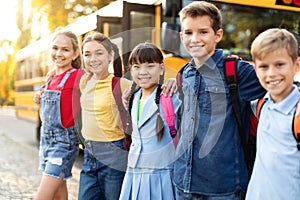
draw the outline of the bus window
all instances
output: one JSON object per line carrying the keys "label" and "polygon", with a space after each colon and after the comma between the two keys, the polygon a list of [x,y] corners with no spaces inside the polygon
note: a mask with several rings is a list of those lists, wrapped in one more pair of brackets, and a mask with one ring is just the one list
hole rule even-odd
{"label": "bus window", "polygon": [[110,37],[111,37],[121,32],[122,30],[121,24],[109,23],[107,23],[107,22],[103,24],[103,29],[108,31],[108,34],[106,34]]}
{"label": "bus window", "polygon": [[[211,2],[217,6],[221,11],[223,20],[222,27],[224,31],[222,40],[218,43],[217,48],[222,48],[225,55],[234,54],[238,55],[245,60],[251,61],[252,59],[250,53],[251,44],[255,37],[261,32],[269,28],[277,27],[278,28],[284,28],[292,32],[299,33],[300,31],[300,13],[298,8],[294,6],[280,6],[276,5],[276,0],[269,0],[268,2],[252,0],[245,1],[233,0],[216,0]],[[182,0],[183,7],[194,1],[192,0]],[[177,22],[179,25],[179,20],[177,17]]]}
{"label": "bus window", "polygon": [[155,19],[154,14],[150,13],[144,13],[135,11],[131,11],[130,14],[131,27],[130,28],[132,33],[135,33],[130,35],[131,46],[129,47],[132,49],[139,43],[144,42],[146,41],[151,42],[152,38],[152,34],[151,31],[147,31],[140,29],[135,31],[135,29],[147,27],[154,27],[154,21]]}
{"label": "bus window", "polygon": [[274,27],[284,28],[290,31],[294,32],[298,32],[299,28],[299,23],[300,13],[286,11],[284,10],[279,10],[269,9],[239,5],[224,4],[216,3],[216,5],[222,10],[223,24],[224,34],[222,40],[218,45],[220,47],[226,50],[227,54],[236,54],[240,56],[246,60],[251,60],[250,51],[250,47],[253,40],[259,33],[269,28]]}

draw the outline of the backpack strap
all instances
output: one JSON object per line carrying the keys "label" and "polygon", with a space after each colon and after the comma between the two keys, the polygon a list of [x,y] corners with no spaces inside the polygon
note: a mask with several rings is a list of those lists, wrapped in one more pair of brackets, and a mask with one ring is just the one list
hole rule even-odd
{"label": "backpack strap", "polygon": [[224,63],[225,75],[226,81],[229,87],[232,87],[237,88],[238,78],[236,73],[237,69],[237,60],[241,60],[240,59],[238,56],[234,55],[231,55],[226,57]]}
{"label": "backpack strap", "polygon": [[257,122],[259,119],[261,110],[265,102],[266,101],[262,98],[260,98],[257,103],[256,112],[256,116]]}
{"label": "backpack strap", "polygon": [[229,90],[230,94],[230,97],[232,104],[235,116],[236,116],[237,122],[239,127],[239,131],[243,140],[244,137],[245,141],[244,139],[245,143],[246,141],[244,133],[245,132],[243,128],[242,120],[239,102],[238,89],[238,80],[236,72],[237,70],[237,62],[239,59],[238,57],[234,56],[227,56],[225,59],[224,63],[224,67],[225,77]]}
{"label": "backpack strap", "polygon": [[161,95],[160,100],[161,105],[163,112],[164,117],[167,123],[170,130],[170,134],[173,139],[175,137],[177,132],[175,128],[174,121],[175,123],[175,114],[173,105],[172,101],[172,97],[169,95],[167,96]]}
{"label": "backpack strap", "polygon": [[122,97],[121,85],[120,87],[121,78],[119,77],[113,77],[112,82],[112,92],[119,110],[123,127],[123,130],[125,130],[126,126],[126,110],[123,105],[121,95]]}
{"label": "backpack strap", "polygon": [[172,98],[169,94],[168,96],[161,95],[160,100],[160,102],[162,109],[164,117],[168,125],[170,132],[171,138],[172,136],[173,143],[176,149],[179,139],[177,135],[177,131],[175,128],[175,119],[176,115],[175,114],[173,105]]}
{"label": "backpack strap", "polygon": [[189,63],[188,63],[184,65],[178,72],[176,76],[176,80],[178,88],[179,99],[182,101],[181,106],[181,112],[182,112],[184,105],[184,96],[182,88],[182,74],[184,70]]}
{"label": "backpack strap", "polygon": [[[293,127],[293,134],[295,139],[297,143],[297,148],[300,152],[300,115],[296,116],[295,117],[296,112],[296,110],[294,116],[293,120],[293,124],[292,129]],[[300,105],[300,100],[297,105],[297,109]]]}
{"label": "backpack strap", "polygon": [[73,72],[77,70],[73,68],[67,72],[66,73],[58,86],[57,86],[59,90],[62,90],[63,89],[65,84],[69,78],[72,72],[73,74]]}
{"label": "backpack strap", "polygon": [[[121,86],[120,81],[121,83],[121,77],[113,77],[112,82],[112,92],[115,99],[116,103],[117,104],[121,119],[124,132],[125,136],[125,145],[126,149],[129,149],[131,141],[131,139],[127,133],[126,135],[127,123],[128,123],[127,118],[127,111],[124,106],[122,102],[122,95]],[[130,119],[129,121],[131,121]]]}
{"label": "backpack strap", "polygon": [[241,143],[244,153],[244,157],[246,165],[247,165],[248,173],[250,175],[252,170],[250,165],[251,161],[249,151],[247,146],[247,142],[245,132],[242,121],[242,117],[240,109],[239,99],[238,90],[238,77],[236,71],[237,73],[237,64],[240,59],[238,56],[232,55],[231,56],[227,56],[224,61],[224,69],[225,79],[229,89],[230,97],[233,108],[233,111],[235,115],[237,122],[239,134],[241,139]]}
{"label": "backpack strap", "polygon": [[[297,111],[295,111],[293,119],[292,126],[293,135],[297,143],[297,148],[300,152],[300,115],[296,116],[295,117],[296,112]],[[256,114],[257,122],[259,119],[261,110],[265,102],[266,101],[262,98],[261,97],[258,101],[256,110]],[[297,107],[300,106],[300,100],[297,105]]]}

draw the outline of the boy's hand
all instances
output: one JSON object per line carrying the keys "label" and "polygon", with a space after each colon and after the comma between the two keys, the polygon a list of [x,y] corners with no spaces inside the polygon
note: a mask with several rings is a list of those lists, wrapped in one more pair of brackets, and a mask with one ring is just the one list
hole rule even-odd
{"label": "boy's hand", "polygon": [[163,93],[166,97],[170,92],[171,97],[172,95],[172,94],[176,93],[178,89],[177,83],[175,78],[170,78],[166,80],[161,87],[162,91],[163,89]]}

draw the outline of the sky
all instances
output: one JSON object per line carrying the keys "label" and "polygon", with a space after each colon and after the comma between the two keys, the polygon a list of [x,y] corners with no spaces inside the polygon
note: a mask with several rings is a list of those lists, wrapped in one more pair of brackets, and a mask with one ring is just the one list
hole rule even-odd
{"label": "sky", "polygon": [[[6,0],[1,2],[0,11],[0,40],[2,40],[6,39],[14,41],[18,36],[20,33],[17,27],[16,19],[16,15],[17,9],[18,0]],[[29,1],[25,0],[24,1],[28,3],[28,2]]]}

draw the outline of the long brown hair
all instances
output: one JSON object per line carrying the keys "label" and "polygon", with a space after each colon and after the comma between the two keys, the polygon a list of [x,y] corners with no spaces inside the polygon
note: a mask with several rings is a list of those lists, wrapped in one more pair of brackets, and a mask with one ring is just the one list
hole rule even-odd
{"label": "long brown hair", "polygon": [[104,34],[97,32],[93,32],[95,33],[89,34],[84,38],[82,45],[83,47],[87,42],[94,41],[95,41],[103,45],[109,54],[110,53],[114,52],[114,62],[113,60],[114,76],[117,77],[122,77],[123,73],[122,66],[122,60],[119,53],[119,50],[116,44],[112,43],[110,39],[106,36]]}
{"label": "long brown hair", "polygon": [[52,40],[55,40],[56,37],[60,35],[66,36],[66,37],[70,38],[73,48],[74,52],[78,51],[78,56],[73,60],[71,64],[72,68],[78,69],[81,68],[82,64],[81,53],[80,54],[79,42],[77,37],[73,32],[64,30],[57,30]]}

